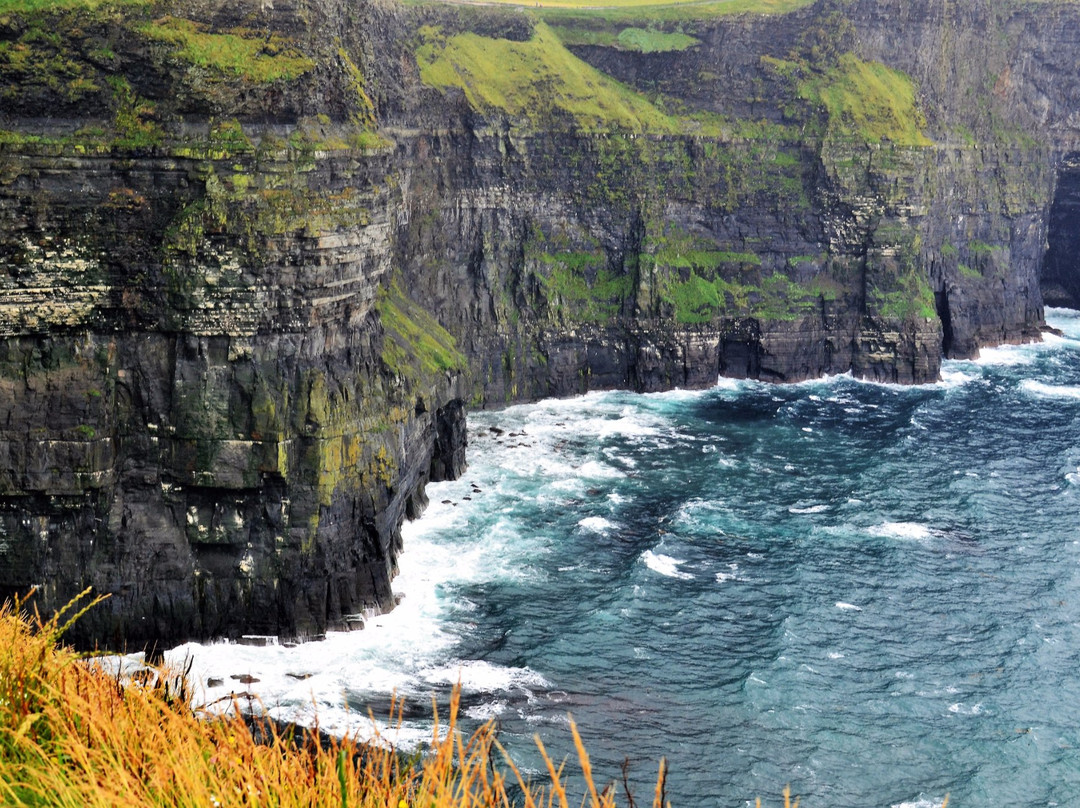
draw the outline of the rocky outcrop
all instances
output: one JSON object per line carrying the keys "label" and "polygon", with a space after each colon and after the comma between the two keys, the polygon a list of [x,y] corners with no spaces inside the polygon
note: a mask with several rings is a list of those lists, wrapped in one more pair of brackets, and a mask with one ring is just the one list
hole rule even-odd
{"label": "rocky outcrop", "polygon": [[[1068,256],[1080,92],[1074,85],[1076,5],[821,2],[784,16],[723,17],[649,25],[561,13],[547,21],[521,12],[439,6],[174,0],[165,4],[54,9],[0,14],[0,530],[0,595],[37,587],[37,604],[51,610],[88,585],[113,597],[77,624],[77,642],[118,646],[237,634],[306,635],[355,624],[358,612],[390,608],[401,521],[422,511],[426,481],[456,477],[465,466],[465,409],[605,388],[707,387],[720,375],[788,381],[844,372],[891,383],[935,381],[942,356],[971,356],[984,344],[1036,339],[1043,320],[1039,278],[1049,236],[1046,285],[1073,296],[1080,284]],[[505,72],[478,69],[495,52]]]}

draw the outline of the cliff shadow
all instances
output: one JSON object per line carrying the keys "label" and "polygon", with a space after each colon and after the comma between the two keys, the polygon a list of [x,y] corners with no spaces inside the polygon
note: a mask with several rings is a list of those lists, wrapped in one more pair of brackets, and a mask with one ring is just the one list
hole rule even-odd
{"label": "cliff shadow", "polygon": [[1058,172],[1055,192],[1049,213],[1047,234],[1048,246],[1040,273],[1040,286],[1044,302],[1048,306],[1080,309],[1080,153],[1069,153],[1061,162]]}

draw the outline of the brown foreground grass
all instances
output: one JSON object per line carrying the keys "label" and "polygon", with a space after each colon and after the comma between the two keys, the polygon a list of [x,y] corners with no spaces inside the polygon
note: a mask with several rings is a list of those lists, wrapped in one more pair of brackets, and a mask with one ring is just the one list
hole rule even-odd
{"label": "brown foreground grass", "polygon": [[[148,669],[145,676],[126,683],[58,643],[63,631],[94,603],[80,609],[74,605],[45,623],[20,613],[18,604],[0,607],[0,806],[102,806],[340,806],[344,808],[480,808],[490,806],[533,808],[615,808],[615,788],[596,788],[587,754],[575,727],[571,724],[585,794],[569,795],[565,765],[554,762],[536,739],[548,767],[548,781],[541,786],[527,781],[504,751],[490,722],[467,737],[457,725],[458,694],[452,700],[448,726],[436,726],[429,752],[410,761],[389,748],[342,739],[325,739],[310,731],[300,737],[273,724],[241,717],[208,716],[191,707],[184,675]],[[664,808],[664,765],[662,761],[652,808]]]}

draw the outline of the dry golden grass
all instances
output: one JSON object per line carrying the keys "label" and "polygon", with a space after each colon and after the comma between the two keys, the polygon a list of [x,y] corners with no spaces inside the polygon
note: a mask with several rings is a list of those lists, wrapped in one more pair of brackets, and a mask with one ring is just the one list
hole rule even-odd
{"label": "dry golden grass", "polygon": [[[520,805],[524,808],[614,808],[615,788],[597,789],[577,728],[571,726],[586,789],[584,796],[568,795],[564,768],[544,753],[550,779],[545,785],[529,784],[502,749],[490,723],[467,737],[457,725],[457,695],[452,701],[448,726],[441,732],[437,722],[430,750],[412,764],[387,747],[362,745],[348,739],[326,741],[311,733],[299,742],[270,724],[247,724],[243,718],[203,716],[189,706],[184,676],[156,671],[126,684],[56,643],[66,627],[83,612],[42,622],[19,615],[16,606],[0,607],[0,804],[7,806],[201,806],[337,806],[357,808],[475,808]],[[662,763],[653,808],[664,807]]]}

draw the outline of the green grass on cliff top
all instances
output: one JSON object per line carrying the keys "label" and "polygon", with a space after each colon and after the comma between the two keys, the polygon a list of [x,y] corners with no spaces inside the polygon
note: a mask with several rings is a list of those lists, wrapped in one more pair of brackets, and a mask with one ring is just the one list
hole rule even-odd
{"label": "green grass on cliff top", "polygon": [[812,4],[815,0],[671,0],[665,3],[659,3],[655,0],[451,0],[455,2],[488,5],[496,4],[540,9],[548,16],[547,12],[590,13],[606,17],[660,20],[679,18],[709,17],[732,14],[777,14],[789,12]]}
{"label": "green grass on cliff top", "polygon": [[289,81],[315,68],[315,62],[297,49],[291,41],[277,35],[266,35],[250,30],[238,30],[227,33],[211,33],[202,26],[189,20],[168,16],[140,27],[141,32],[153,39],[171,44],[177,48],[177,55],[189,63],[258,82]]}
{"label": "green grass on cliff top", "polygon": [[829,112],[829,134],[834,137],[855,139],[875,143],[886,141],[903,146],[924,146],[932,143],[924,132],[926,121],[917,104],[915,86],[909,77],[878,62],[861,60],[852,53],[841,55],[836,66],[822,73],[812,74],[799,83],[799,95],[806,100],[823,105]]}
{"label": "green grass on cliff top", "polygon": [[154,0],[0,0],[0,13],[15,12],[32,13],[46,11],[53,9],[66,9],[83,8],[94,9],[104,6],[146,6],[151,4]]}
{"label": "green grass on cliff top", "polygon": [[460,88],[474,108],[483,111],[502,111],[514,117],[537,121],[564,120],[575,128],[587,131],[609,130],[615,128],[638,132],[676,133],[681,129],[678,120],[664,113],[639,94],[587,64],[569,52],[547,25],[538,22],[533,38],[523,42],[483,37],[473,33],[462,33],[447,38],[436,28],[425,28],[421,32],[426,39],[416,52],[422,80],[428,85],[441,89]]}

